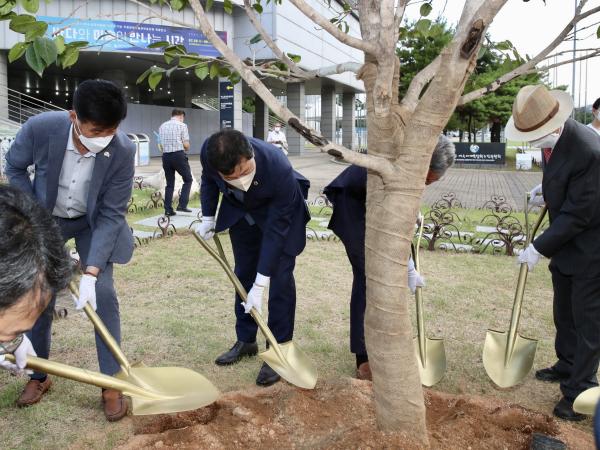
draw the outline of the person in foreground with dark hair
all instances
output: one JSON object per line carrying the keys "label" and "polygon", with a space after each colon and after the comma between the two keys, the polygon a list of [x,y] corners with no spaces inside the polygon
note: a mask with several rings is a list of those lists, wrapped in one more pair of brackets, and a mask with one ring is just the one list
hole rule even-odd
{"label": "person in foreground with dark hair", "polygon": [[[125,218],[127,204],[131,197],[134,172],[135,145],[117,128],[126,115],[127,105],[122,91],[111,82],[102,80],[88,80],[78,86],[73,99],[73,110],[68,112],[46,112],[31,118],[23,125],[6,157],[6,172],[11,184],[34,197],[51,212],[60,227],[64,240],[73,238],[85,273],[81,278],[76,306],[79,310],[89,303],[98,313],[115,339],[120,343],[120,326],[119,307],[113,280],[113,263],[127,263],[133,254],[133,238]],[[50,353],[53,298],[44,313],[33,327],[30,336],[34,348],[40,357],[47,359]],[[51,385],[51,380],[44,373],[34,373],[17,402],[17,406],[27,406],[39,402]],[[127,404],[120,392],[108,389],[103,391],[104,412],[109,421],[120,420],[127,412]],[[120,371],[120,366],[97,334],[96,342],[100,371],[104,374],[113,375]],[[26,168],[35,164],[35,177],[31,182]]]}
{"label": "person in foreground with dark hair", "polygon": [[[356,356],[357,378],[371,380],[372,376],[365,344],[364,327],[364,321],[366,306],[365,245],[365,229],[367,170],[361,167],[352,165],[346,169],[324,189],[324,193],[333,205],[333,212],[328,226],[340,239],[344,245],[353,270],[353,280],[350,303],[350,350]],[[453,143],[444,136],[440,136],[431,158],[429,171],[426,180],[426,186],[440,179],[455,160],[455,151]],[[424,285],[423,279],[415,269],[414,263],[411,258],[408,264],[408,284],[413,295],[417,287]]]}
{"label": "person in foreground with dark hair", "polygon": [[166,180],[164,207],[166,216],[172,216],[177,214],[173,211],[172,202],[175,183],[175,171],[181,176],[184,182],[176,211],[187,212],[192,212],[192,210],[187,208],[193,180],[187,154],[190,148],[190,144],[188,126],[184,123],[185,115],[185,111],[178,109],[173,109],[170,120],[162,124],[159,129],[160,145],[162,153],[162,162]]}
{"label": "person in foreground with dark hair", "polygon": [[[70,258],[65,248],[60,230],[49,213],[32,198],[13,187],[0,185],[0,231],[0,275],[0,366],[16,374],[23,373],[28,355],[36,356],[35,350],[25,333],[31,329],[50,301],[53,294],[65,288],[70,278],[71,272]],[[14,353],[16,364],[6,361],[4,355]]]}
{"label": "person in foreground with dark hair", "polygon": [[[202,173],[201,182],[201,200],[203,219],[195,231],[205,240],[211,239],[214,234],[229,228],[235,262],[235,272],[249,295],[244,304],[239,296],[235,297],[236,330],[237,340],[231,349],[218,357],[214,363],[218,365],[234,364],[244,356],[255,356],[259,350],[256,341],[257,326],[249,313],[253,307],[261,311],[263,292],[270,281],[268,308],[268,325],[279,343],[290,341],[293,335],[296,300],[296,290],[293,272],[296,258],[304,249],[306,241],[305,227],[310,217],[305,201],[308,193],[309,181],[293,170],[287,158],[279,149],[258,139],[246,137],[239,131],[228,129],[212,135],[203,145],[201,152]],[[264,362],[256,380],[257,385],[268,386],[276,382],[281,378]],[[223,193],[222,200],[216,220],[219,192]]]}

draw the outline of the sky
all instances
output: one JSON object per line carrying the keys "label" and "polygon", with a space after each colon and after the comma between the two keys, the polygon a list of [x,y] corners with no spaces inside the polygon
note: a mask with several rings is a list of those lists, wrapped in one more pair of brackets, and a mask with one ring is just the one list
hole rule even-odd
{"label": "sky", "polygon": [[[522,56],[526,54],[534,56],[549,44],[571,19],[574,13],[575,0],[546,0],[546,6],[542,0],[531,0],[527,3],[520,0],[509,0],[496,17],[489,29],[489,33],[494,41],[510,40]],[[576,63],[576,77],[574,102],[577,106],[586,104],[585,100],[587,91],[587,104],[589,105],[600,96],[600,57],[596,57],[586,61]],[[600,20],[600,12],[579,23],[579,28],[596,23],[596,25],[578,33],[577,49],[600,48],[600,41],[595,34]],[[446,3],[443,15],[450,24],[457,24],[464,5],[464,0],[433,0],[434,9],[428,18],[436,18]],[[549,83],[553,86],[560,85],[568,85],[571,94],[573,64],[569,64],[550,71]],[[408,7],[404,17],[411,19],[418,19],[420,2]],[[600,6],[600,0],[589,0],[583,11]],[[560,45],[559,50],[573,50],[573,40]],[[570,54],[565,56],[566,61],[572,59]]]}

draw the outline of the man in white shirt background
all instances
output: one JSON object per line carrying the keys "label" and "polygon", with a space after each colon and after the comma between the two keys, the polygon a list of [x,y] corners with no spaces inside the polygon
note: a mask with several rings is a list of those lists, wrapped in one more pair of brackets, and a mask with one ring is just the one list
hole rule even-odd
{"label": "man in white shirt background", "polygon": [[592,121],[588,126],[600,135],[600,98],[599,98],[593,103],[592,110],[593,119]]}
{"label": "man in white shirt background", "polygon": [[164,205],[165,209],[165,215],[170,216],[177,215],[173,209],[172,202],[175,183],[175,171],[181,176],[184,182],[180,196],[177,211],[184,212],[193,212],[187,208],[193,180],[190,166],[188,161],[187,152],[190,148],[190,143],[188,127],[184,122],[185,116],[185,111],[175,108],[172,112],[171,119],[160,126],[159,131],[160,140],[162,151],[162,160],[166,181]]}
{"label": "man in white shirt background", "polygon": [[282,150],[285,155],[289,154],[287,150],[288,146],[286,137],[285,132],[282,131],[281,124],[277,123],[274,127],[272,131],[270,131],[267,138],[267,142],[277,147]]}

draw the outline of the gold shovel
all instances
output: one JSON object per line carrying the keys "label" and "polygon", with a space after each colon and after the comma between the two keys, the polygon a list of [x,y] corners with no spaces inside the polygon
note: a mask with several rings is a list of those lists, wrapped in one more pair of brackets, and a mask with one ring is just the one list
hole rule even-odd
{"label": "gold shovel", "polygon": [[[317,370],[303,351],[291,341],[282,344],[278,343],[259,312],[255,308],[251,308],[250,314],[265,337],[269,345],[268,350],[258,353],[260,357],[277,373],[288,382],[302,388],[311,389],[315,387],[317,379]],[[227,262],[223,249],[216,233],[213,238],[218,250],[216,251],[195,232],[194,237],[223,268],[243,302],[247,300],[247,293],[239,280]]]}
{"label": "gold shovel", "polygon": [[573,406],[573,410],[578,413],[583,414],[590,415],[594,415],[597,405],[600,399],[600,387],[594,387],[586,390],[577,396],[574,402]]}
{"label": "gold shovel", "polygon": [[[417,335],[414,339],[414,345],[417,358],[419,371],[422,384],[428,387],[433,386],[441,380],[446,370],[446,359],[444,343],[443,339],[427,338],[425,332],[425,327],[423,311],[423,303],[422,288],[417,286],[415,292],[416,308],[417,330]],[[420,271],[419,249],[423,231],[423,220],[421,217],[416,246],[411,245],[415,267],[415,270]]]}
{"label": "gold shovel", "polygon": [[[27,357],[27,367],[36,370],[100,387],[118,390],[132,398],[132,414],[139,415],[172,413],[197,409],[208,405],[216,401],[219,396],[219,392],[211,382],[203,376],[189,369],[177,367],[147,367],[142,362],[131,365],[117,343],[100,318],[90,305],[86,303],[84,311],[93,324],[95,329],[120,365],[122,370],[113,377],[35,357]],[[72,281],[68,287],[75,296],[79,296],[77,287]]]}
{"label": "gold shovel", "polygon": [[[483,364],[488,375],[496,385],[502,388],[512,387],[522,381],[532,368],[537,346],[537,340],[521,336],[518,331],[524,293],[528,272],[528,263],[521,263],[508,333],[492,330],[487,331],[483,352]],[[525,204],[525,224],[527,237],[524,249],[532,242],[538,229],[546,214],[546,205],[542,208],[538,220],[529,234],[528,209],[527,211],[529,195],[527,194]]]}

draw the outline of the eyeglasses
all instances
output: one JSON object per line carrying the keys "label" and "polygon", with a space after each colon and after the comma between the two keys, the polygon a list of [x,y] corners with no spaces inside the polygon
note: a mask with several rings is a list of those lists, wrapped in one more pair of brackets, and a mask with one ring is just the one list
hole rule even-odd
{"label": "eyeglasses", "polygon": [[21,344],[22,343],[24,338],[24,334],[21,334],[14,339],[10,341],[4,342],[0,342],[0,355],[10,354],[14,353]]}

